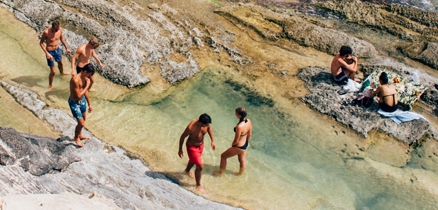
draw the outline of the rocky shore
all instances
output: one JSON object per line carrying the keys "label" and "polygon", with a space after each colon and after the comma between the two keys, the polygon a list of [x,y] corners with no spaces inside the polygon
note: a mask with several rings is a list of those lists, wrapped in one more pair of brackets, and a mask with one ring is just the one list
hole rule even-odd
{"label": "rocky shore", "polygon": [[[131,88],[141,88],[160,79],[170,86],[190,78],[214,61],[248,77],[254,87],[267,77],[278,79],[273,86],[282,85],[279,92],[272,91],[269,86],[257,89],[267,93],[270,105],[274,106],[278,98],[284,99],[291,104],[303,101],[313,109],[334,119],[344,126],[367,138],[374,130],[390,136],[406,145],[407,153],[414,152],[394,166],[401,167],[409,162],[417,168],[425,168],[436,173],[435,149],[411,150],[427,140],[433,140],[425,143],[434,149],[438,135],[437,129],[423,119],[397,125],[389,119],[380,118],[376,105],[366,108],[347,105],[343,97],[337,94],[340,87],[333,84],[327,66],[322,67],[312,63],[290,65],[301,68],[293,69],[288,66],[297,60],[290,58],[290,63],[281,63],[274,59],[259,58],[250,51],[265,51],[264,47],[247,49],[239,35],[246,34],[251,42],[273,46],[292,52],[305,49],[315,53],[314,59],[319,60],[318,54],[335,55],[343,44],[352,46],[355,55],[360,58],[361,76],[366,76],[377,68],[384,68],[406,77],[417,71],[422,83],[429,87],[420,99],[434,115],[438,117],[438,92],[435,87],[438,82],[436,70],[438,66],[438,37],[436,12],[392,4],[375,4],[354,0],[323,1],[313,4],[302,4],[292,1],[278,1],[276,5],[269,1],[258,1],[261,5],[241,3],[231,3],[216,7],[212,21],[199,10],[200,16],[194,17],[167,3],[142,4],[138,1],[34,0],[0,0],[0,5],[13,13],[15,17],[29,25],[39,34],[54,20],[60,20],[68,46],[73,50],[95,35],[103,43],[97,51],[106,68],[97,71],[113,83]],[[63,111],[50,107],[34,92],[13,82],[7,81],[1,84],[20,104],[63,136],[55,140],[30,134],[19,133],[9,128],[0,128],[0,197],[0,205],[7,206],[20,199],[10,197],[15,194],[55,194],[58,199],[77,199],[88,208],[155,209],[227,209],[232,207],[209,201],[181,188],[175,180],[165,175],[151,171],[139,159],[131,159],[123,149],[103,142],[94,137],[80,149],[76,148],[71,139],[76,122]],[[239,34],[222,27],[216,27],[216,20],[220,20],[239,30]],[[46,205],[47,198],[33,198],[28,201],[38,200]],[[366,150],[357,146],[351,154]],[[146,76],[150,71],[159,76],[153,78]],[[426,160],[420,159],[423,155],[431,158]]]}

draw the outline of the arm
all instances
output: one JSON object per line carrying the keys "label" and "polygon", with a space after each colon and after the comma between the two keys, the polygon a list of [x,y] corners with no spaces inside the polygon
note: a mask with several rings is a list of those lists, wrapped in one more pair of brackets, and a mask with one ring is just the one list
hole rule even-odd
{"label": "arm", "polygon": [[[80,89],[79,84],[78,86],[78,82],[77,79],[79,78],[72,78],[72,80],[74,84],[74,92],[78,98],[82,97],[82,95],[86,94],[86,98],[88,103],[89,101],[89,97],[87,100],[88,91],[89,85],[90,87],[90,82],[89,78],[86,78],[86,87],[81,90]],[[78,77],[77,75],[76,77]]]}
{"label": "arm", "polygon": [[75,66],[76,60],[78,57],[80,53],[79,52],[79,48],[72,57],[71,60],[71,70],[72,68],[71,74],[72,76],[76,75],[77,72]]}
{"label": "arm", "polygon": [[241,128],[240,126],[236,126],[236,130],[234,139],[232,143],[232,147],[233,146],[237,145],[240,138],[241,134],[242,133]]}
{"label": "arm", "polygon": [[207,131],[211,139],[211,145],[213,150],[215,150],[216,147],[213,135],[213,132],[211,127],[210,124]]}
{"label": "arm", "polygon": [[252,134],[252,123],[250,120],[249,130],[247,136],[247,140],[250,141]]}
{"label": "arm", "polygon": [[182,145],[183,147],[184,140],[188,135],[189,137],[190,131],[189,126],[192,124],[190,123],[186,128],[182,134],[181,134],[179,143],[179,147],[178,154],[181,159],[183,156]]}
{"label": "arm", "polygon": [[69,48],[67,46],[64,38],[62,32],[62,28],[61,30],[61,34],[60,38],[61,42],[64,46],[66,49],[67,54],[70,54],[71,52]]}
{"label": "arm", "polygon": [[[91,101],[89,96],[88,89],[89,85],[86,86],[88,87],[84,90],[86,90],[85,95],[86,100],[89,107],[88,112],[90,113],[92,112],[92,108]],[[87,84],[90,84],[88,81]]]}
{"label": "arm", "polygon": [[340,64],[342,66],[348,70],[352,72],[356,72],[357,70],[357,58],[355,57],[353,57],[353,61],[354,60],[353,64],[349,64],[345,62],[346,61],[341,58],[338,59],[338,61]]}
{"label": "arm", "polygon": [[98,62],[101,69],[105,68],[104,67],[104,65],[102,64],[94,50],[92,50],[92,55],[94,59]]}
{"label": "arm", "polygon": [[376,90],[372,92],[371,96],[372,98],[376,95],[380,93],[381,90],[380,85],[379,88],[378,86]]}
{"label": "arm", "polygon": [[40,46],[44,52],[46,56],[46,58],[52,60],[50,59],[54,59],[52,57],[48,52],[45,45],[44,44],[45,40],[46,41],[48,33],[47,30],[44,30],[44,31],[40,40]]}

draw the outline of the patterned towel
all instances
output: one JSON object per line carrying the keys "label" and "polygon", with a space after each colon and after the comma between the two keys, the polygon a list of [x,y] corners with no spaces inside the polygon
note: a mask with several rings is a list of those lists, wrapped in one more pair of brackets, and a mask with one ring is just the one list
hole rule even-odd
{"label": "patterned towel", "polygon": [[[394,85],[398,93],[397,98],[398,96],[398,101],[401,106],[405,107],[409,110],[411,109],[416,100],[418,100],[421,95],[426,91],[428,87],[416,82],[412,82],[410,78],[403,78],[399,75],[393,72],[389,71],[385,71],[388,75],[389,83]],[[377,69],[369,75],[374,81],[374,89],[380,85],[378,81],[380,75],[383,71],[382,69]],[[401,82],[394,83],[394,78],[398,78]]]}

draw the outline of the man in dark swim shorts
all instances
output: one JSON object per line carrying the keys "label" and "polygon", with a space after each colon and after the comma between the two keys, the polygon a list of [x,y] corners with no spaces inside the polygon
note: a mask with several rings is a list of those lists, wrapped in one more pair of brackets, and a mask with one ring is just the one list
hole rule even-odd
{"label": "man in dark swim shorts", "polygon": [[349,78],[357,82],[359,82],[359,80],[354,78],[357,70],[358,62],[357,63],[357,58],[351,55],[352,53],[352,49],[348,46],[342,46],[339,52],[333,59],[331,65],[331,73],[333,77],[333,80],[338,84],[343,85],[347,84]]}

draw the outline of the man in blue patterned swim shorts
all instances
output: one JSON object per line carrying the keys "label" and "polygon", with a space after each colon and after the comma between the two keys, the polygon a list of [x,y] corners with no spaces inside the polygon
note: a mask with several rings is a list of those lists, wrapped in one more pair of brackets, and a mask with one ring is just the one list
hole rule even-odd
{"label": "man in blue patterned swim shorts", "polygon": [[[50,67],[49,82],[49,88],[52,89],[52,85],[55,73],[56,72],[55,67],[55,60],[58,64],[58,66],[60,73],[65,75],[70,73],[64,73],[62,58],[62,53],[59,47],[59,40],[63,44],[66,49],[68,55],[70,51],[66,44],[65,40],[62,34],[62,29],[58,21],[54,21],[51,28],[45,29],[40,40],[40,45],[45,53],[47,60],[48,66]],[[46,44],[44,47],[44,43]]]}
{"label": "man in blue patterned swim shorts", "polygon": [[92,109],[90,98],[88,92],[90,85],[90,77],[94,75],[95,70],[91,64],[87,64],[80,73],[73,76],[70,81],[70,95],[68,101],[70,109],[74,118],[76,118],[78,123],[75,129],[75,134],[74,139],[79,147],[84,146],[80,139],[89,139],[89,137],[81,134],[82,129],[85,125],[86,116],[86,112],[87,102],[89,107],[88,112],[91,113]]}

